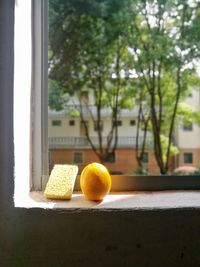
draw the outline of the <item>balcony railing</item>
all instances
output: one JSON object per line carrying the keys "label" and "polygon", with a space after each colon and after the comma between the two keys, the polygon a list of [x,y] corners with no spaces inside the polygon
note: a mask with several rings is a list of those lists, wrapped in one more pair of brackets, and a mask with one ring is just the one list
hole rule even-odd
{"label": "balcony railing", "polygon": [[[49,144],[49,148],[73,148],[71,147],[80,148],[80,147],[89,148],[90,146],[90,144],[87,138],[88,137],[81,136],[83,137],[49,137],[48,140]],[[127,148],[136,147],[136,137],[126,136],[121,136],[119,137],[118,138],[118,146],[116,147],[123,148]],[[99,143],[98,137],[91,137],[92,142],[97,148]],[[149,137],[148,136],[146,143],[146,144],[148,147],[152,146],[152,139]],[[103,136],[102,141],[103,146],[106,146],[107,142],[107,138]],[[139,146],[143,145],[142,144],[143,139],[141,137],[139,140]]]}

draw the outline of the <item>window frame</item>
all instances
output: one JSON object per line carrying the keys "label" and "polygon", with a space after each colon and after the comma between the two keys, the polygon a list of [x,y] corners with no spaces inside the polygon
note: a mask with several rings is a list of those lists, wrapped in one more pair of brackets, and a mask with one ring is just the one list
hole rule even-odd
{"label": "window frame", "polygon": [[32,15],[31,19],[32,27],[32,86],[31,99],[32,103],[31,116],[32,126],[31,130],[32,134],[31,139],[31,151],[32,155],[31,170],[31,190],[43,190],[45,187],[48,180],[49,171],[48,162],[49,162],[48,155],[48,110],[48,49],[46,49],[48,46],[48,1],[43,0],[39,1],[35,0],[32,0]]}
{"label": "window frame", "polygon": [[[48,90],[47,86],[48,82],[48,50],[46,49],[48,46],[48,19],[47,1],[43,0],[39,1],[35,0],[31,0],[32,6],[32,80],[31,99],[30,122],[27,121],[30,127],[30,145],[29,149],[30,161],[30,190],[43,190],[47,183],[49,174],[48,171],[48,137]],[[113,190],[119,191],[146,190],[182,189],[200,189],[200,179],[196,176],[172,176],[159,176],[116,175],[115,175],[112,176],[113,182]]]}

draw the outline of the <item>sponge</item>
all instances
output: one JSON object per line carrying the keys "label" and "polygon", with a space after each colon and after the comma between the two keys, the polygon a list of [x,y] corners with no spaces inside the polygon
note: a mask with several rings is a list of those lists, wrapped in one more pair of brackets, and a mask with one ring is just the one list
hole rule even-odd
{"label": "sponge", "polygon": [[56,164],[58,165],[54,165],[54,167],[51,173],[47,184],[45,189],[44,194],[46,198],[57,199],[71,199],[77,173],[78,173],[78,167],[75,165],[62,165]]}

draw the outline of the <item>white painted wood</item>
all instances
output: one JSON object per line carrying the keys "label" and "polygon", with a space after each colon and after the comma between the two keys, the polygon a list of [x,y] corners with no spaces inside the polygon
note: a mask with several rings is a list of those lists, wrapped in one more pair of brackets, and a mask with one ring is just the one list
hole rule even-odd
{"label": "white painted wood", "polygon": [[31,178],[30,171],[30,138],[31,134],[30,129],[30,115],[31,105],[30,101],[31,93],[31,68],[32,64],[31,51],[31,1],[23,0],[18,0],[15,6],[15,22],[14,51],[14,118],[14,141],[15,163],[15,190],[14,195],[15,199],[20,198],[26,195],[29,191]]}
{"label": "white painted wood", "polygon": [[36,190],[40,190],[44,188],[46,184],[48,177],[48,142],[47,138],[48,134],[47,132],[48,128],[48,101],[47,78],[47,55],[48,51],[47,46],[48,39],[47,32],[47,1],[43,0],[39,1],[35,0],[32,3],[32,42],[33,48],[32,53],[33,57],[32,72],[32,99],[31,97],[32,105],[31,115],[32,123],[31,122],[32,130],[32,152],[31,150],[32,158],[32,189]]}
{"label": "white painted wood", "polygon": [[47,14],[47,1],[43,0],[39,1],[35,0],[18,0],[15,6],[15,42],[14,59],[15,63],[14,68],[14,135],[15,157],[15,199],[28,193],[30,189],[41,190],[45,185],[48,173],[48,154],[47,125],[48,121],[47,102],[47,41],[47,26],[44,22],[45,20],[47,24],[46,12]]}

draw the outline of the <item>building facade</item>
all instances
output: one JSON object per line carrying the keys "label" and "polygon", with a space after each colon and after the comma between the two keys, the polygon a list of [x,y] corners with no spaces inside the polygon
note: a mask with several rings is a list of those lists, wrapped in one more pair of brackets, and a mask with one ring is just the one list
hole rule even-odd
{"label": "building facade", "polygon": [[[48,126],[49,140],[49,158],[50,170],[54,164],[62,163],[75,164],[79,165],[79,171],[81,171],[85,165],[93,161],[100,161],[93,151],[87,139],[84,126],[79,117],[73,116],[70,112],[74,106],[74,101],[63,110],[58,112],[49,110]],[[137,172],[138,166],[136,159],[136,138],[137,116],[137,108],[131,109],[133,110],[123,109],[121,112],[118,122],[118,146],[110,162],[105,163],[110,171],[111,173],[122,174],[133,174]],[[200,141],[198,137],[200,134],[200,129],[198,125],[192,122],[186,125],[179,123],[176,127],[174,141],[175,144],[178,148],[179,152],[170,162],[170,169],[173,170],[178,167],[183,166],[191,166],[196,167],[200,166]],[[153,142],[150,132],[147,135],[147,143],[144,160],[144,167],[149,170],[150,173],[155,173],[160,172],[156,162],[153,151]],[[102,110],[102,128],[103,144],[106,140],[106,137],[110,128],[111,121],[109,108]],[[84,116],[87,120],[88,130],[93,143],[97,146],[98,144],[98,140],[95,122],[92,119],[89,113],[85,112]],[[199,90],[194,89],[187,100],[187,104],[196,111],[199,111],[200,107],[200,97]],[[91,105],[91,109],[93,105],[93,99],[87,99]]]}

